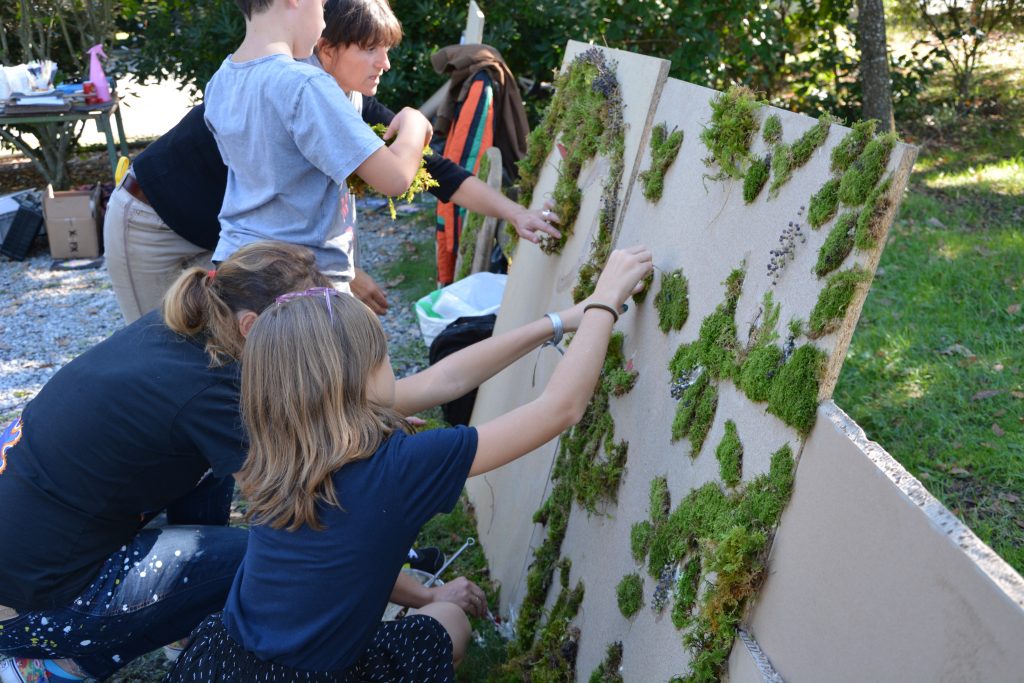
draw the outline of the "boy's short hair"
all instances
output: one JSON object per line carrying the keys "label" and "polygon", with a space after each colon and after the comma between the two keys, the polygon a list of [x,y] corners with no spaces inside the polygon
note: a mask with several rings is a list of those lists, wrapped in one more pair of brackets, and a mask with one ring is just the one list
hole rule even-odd
{"label": "boy's short hair", "polygon": [[235,0],[237,5],[247,19],[251,21],[253,14],[258,14],[270,8],[275,0]]}
{"label": "boy's short hair", "polygon": [[381,46],[395,47],[403,37],[401,24],[393,12],[387,0],[327,0],[324,9],[325,28],[322,34],[327,43],[334,46],[355,44],[363,48],[369,48]]}

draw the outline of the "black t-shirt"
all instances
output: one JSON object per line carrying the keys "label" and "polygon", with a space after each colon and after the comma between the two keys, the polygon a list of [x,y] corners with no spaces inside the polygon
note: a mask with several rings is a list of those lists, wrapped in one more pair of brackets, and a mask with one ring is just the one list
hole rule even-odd
{"label": "black t-shirt", "polygon": [[[212,133],[204,121],[205,105],[201,104],[194,108],[173,128],[145,149],[133,162],[132,171],[151,205],[163,221],[176,233],[196,245],[211,251],[215,249],[219,238],[220,227],[218,217],[226,190],[227,168],[221,157]],[[440,184],[429,191],[446,203],[470,175],[464,168],[433,152],[426,157],[426,169]],[[372,97],[363,97],[362,119],[370,125],[380,123],[389,124],[396,114]]]}
{"label": "black t-shirt", "polygon": [[247,448],[239,412],[239,376],[237,363],[213,369],[200,342],[172,333],[155,310],[79,356],[59,371],[24,409],[22,437],[6,454],[6,468],[0,476],[0,604],[24,612],[66,605],[87,586],[107,557],[136,535],[142,513],[157,511],[189,492],[211,468],[216,477],[228,476],[241,467]]}

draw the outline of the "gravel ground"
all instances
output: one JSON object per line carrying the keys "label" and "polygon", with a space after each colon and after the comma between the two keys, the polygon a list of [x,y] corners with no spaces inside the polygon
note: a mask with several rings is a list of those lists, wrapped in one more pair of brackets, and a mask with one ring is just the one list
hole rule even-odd
{"label": "gravel ground", "polygon": [[[27,260],[18,263],[0,255],[0,422],[18,415],[50,377],[66,363],[115,331],[123,324],[105,266],[87,270],[55,270],[44,243],[38,240]],[[405,253],[404,242],[425,239],[423,224],[405,213],[392,223],[390,215],[363,207],[360,214],[360,249],[363,268],[383,284],[385,268]],[[411,303],[403,301],[400,292],[389,290],[390,310],[381,320],[390,339],[396,371],[402,376],[424,367],[426,355]],[[432,210],[432,205],[424,204],[423,210]]]}

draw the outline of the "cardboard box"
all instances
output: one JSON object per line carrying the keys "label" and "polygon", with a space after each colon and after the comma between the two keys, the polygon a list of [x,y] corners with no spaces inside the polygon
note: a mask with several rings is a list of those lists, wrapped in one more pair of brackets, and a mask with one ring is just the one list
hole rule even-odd
{"label": "cardboard box", "polygon": [[94,193],[89,191],[64,191],[56,192],[49,185],[43,199],[43,208],[47,233],[51,254],[54,259],[75,259],[98,258],[102,252],[101,238],[94,212]]}

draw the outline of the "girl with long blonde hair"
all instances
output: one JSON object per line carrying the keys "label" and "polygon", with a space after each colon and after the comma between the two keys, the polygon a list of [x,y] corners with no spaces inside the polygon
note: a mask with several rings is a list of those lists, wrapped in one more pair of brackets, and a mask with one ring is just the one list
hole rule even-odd
{"label": "girl with long blonde hair", "polygon": [[[249,333],[242,361],[242,416],[252,445],[239,482],[249,503],[250,541],[222,615],[211,615],[192,635],[193,642],[169,676],[167,681],[355,681],[372,680],[451,681],[470,634],[465,612],[452,603],[437,602],[400,621],[380,622],[408,549],[422,526],[435,514],[453,510],[467,477],[491,471],[545,444],[581,418],[599,377],[612,329],[626,300],[652,268],[650,251],[636,247],[613,252],[591,298],[573,307],[466,348],[425,371],[395,382],[384,333],[375,315],[355,299],[324,287],[282,296],[258,318]],[[407,434],[401,418],[461,396],[561,331],[576,331],[572,343],[540,397],[477,427],[457,427]]]}

